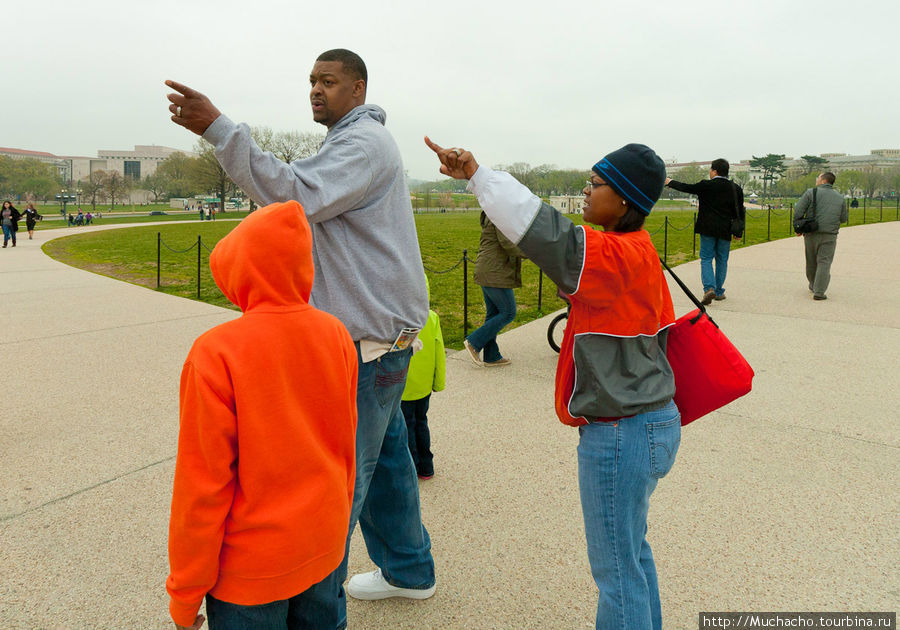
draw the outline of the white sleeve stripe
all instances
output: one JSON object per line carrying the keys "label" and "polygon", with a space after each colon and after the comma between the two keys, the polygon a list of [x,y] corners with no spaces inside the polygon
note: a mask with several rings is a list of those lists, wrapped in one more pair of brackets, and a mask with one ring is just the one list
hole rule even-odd
{"label": "white sleeve stripe", "polygon": [[475,193],[481,207],[495,226],[509,239],[515,244],[519,243],[533,222],[541,205],[541,200],[509,174],[501,171],[495,171],[480,165],[468,184],[467,189]]}
{"label": "white sleeve stripe", "polygon": [[580,284],[584,273],[586,263],[587,251],[587,243],[586,228],[582,225],[577,227],[581,229],[583,233],[584,243],[584,249],[582,259],[582,264],[575,290],[573,295],[577,294],[580,288]]}

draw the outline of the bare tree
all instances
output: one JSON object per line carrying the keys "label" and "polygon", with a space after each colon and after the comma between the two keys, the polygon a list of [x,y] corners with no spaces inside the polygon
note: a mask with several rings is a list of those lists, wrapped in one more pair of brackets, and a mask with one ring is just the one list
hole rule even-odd
{"label": "bare tree", "polygon": [[874,195],[875,191],[882,187],[884,179],[882,171],[877,167],[873,165],[867,165],[862,168],[861,173],[861,188],[864,195],[871,199]]}
{"label": "bare tree", "polygon": [[196,193],[205,192],[202,186],[198,187],[197,183],[192,180],[194,159],[179,151],[170,155],[157,166],[156,173],[166,182],[166,192],[169,197],[187,197]]}
{"label": "bare tree", "polygon": [[307,132],[289,131],[275,133],[273,153],[280,159],[288,163],[298,159],[309,157],[316,154],[319,148],[324,141],[324,134],[319,134]]}
{"label": "bare tree", "polygon": [[156,172],[143,178],[139,183],[140,188],[149,192],[153,195],[154,202],[158,201],[160,197],[165,195],[169,187],[169,182],[164,173],[157,168]]}
{"label": "bare tree", "polygon": [[79,186],[82,191],[82,196],[90,200],[93,211],[96,211],[96,206],[98,201],[103,201],[106,195],[105,184],[106,172],[102,170],[92,170],[88,177],[79,182]]}
{"label": "bare tree", "polygon": [[273,132],[271,128],[264,126],[260,126],[251,128],[251,136],[260,148],[271,153],[281,160],[287,163],[314,155],[324,141],[324,135],[306,132],[290,131]]}
{"label": "bare tree", "polygon": [[107,171],[102,181],[105,196],[110,202],[111,206],[115,206],[117,200],[121,200],[129,191],[131,187],[132,181],[115,171]]}
{"label": "bare tree", "polygon": [[194,181],[206,191],[214,191],[219,196],[221,204],[219,211],[223,210],[225,201],[231,192],[235,191],[237,187],[229,177],[216,158],[213,145],[205,140],[201,139],[194,149],[198,156],[192,161]]}

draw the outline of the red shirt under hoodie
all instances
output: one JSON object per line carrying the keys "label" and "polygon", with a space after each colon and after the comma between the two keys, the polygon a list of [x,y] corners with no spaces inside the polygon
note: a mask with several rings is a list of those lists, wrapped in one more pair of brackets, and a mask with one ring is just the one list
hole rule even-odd
{"label": "red shirt under hoodie", "polygon": [[310,227],[298,202],[271,205],[253,213],[215,246],[209,261],[218,288],[243,312],[241,317],[213,328],[196,340],[184,364],[180,386],[180,428],[169,534],[170,574],[166,584],[170,597],[170,613],[176,625],[192,625],[206,592],[224,601],[242,605],[257,605],[298,595],[331,573],[343,559],[354,485],[357,363],[356,350],[345,327],[334,317],[307,304],[314,276]]}

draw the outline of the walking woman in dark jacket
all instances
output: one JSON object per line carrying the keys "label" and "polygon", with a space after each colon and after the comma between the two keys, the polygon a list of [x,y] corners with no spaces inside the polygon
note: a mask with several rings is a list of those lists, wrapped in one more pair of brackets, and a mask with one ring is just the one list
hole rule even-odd
{"label": "walking woman in dark jacket", "polygon": [[474,331],[464,340],[464,344],[472,359],[478,366],[497,367],[508,365],[511,360],[503,357],[496,342],[496,338],[500,331],[514,319],[516,314],[516,304],[513,289],[521,286],[521,251],[495,227],[483,211],[480,218],[482,228],[478,255],[476,261],[474,278],[476,283],[482,287],[486,312],[485,322],[481,327]]}
{"label": "walking woman in dark jacket", "polygon": [[24,214],[26,222],[26,227],[29,235],[29,239],[33,239],[33,234],[36,222],[37,221],[42,219],[42,217],[36,210],[33,203],[29,202],[26,207]]}
{"label": "walking woman in dark jacket", "polygon": [[14,207],[10,201],[5,201],[0,212],[0,223],[2,223],[2,229],[4,238],[3,247],[7,247],[9,240],[12,239],[12,246],[16,247],[16,234],[18,227],[18,222],[21,217],[21,213]]}

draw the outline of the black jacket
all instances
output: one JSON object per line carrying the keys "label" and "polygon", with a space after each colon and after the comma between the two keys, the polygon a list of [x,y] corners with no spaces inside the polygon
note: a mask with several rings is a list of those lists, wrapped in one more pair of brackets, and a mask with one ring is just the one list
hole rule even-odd
{"label": "black jacket", "polygon": [[21,218],[21,214],[18,209],[13,206],[10,207],[11,213],[11,224],[12,222],[11,228],[14,232],[18,230],[18,222]]}
{"label": "black jacket", "polygon": [[732,237],[730,228],[732,219],[736,217],[745,218],[745,212],[743,200],[743,192],[740,186],[723,177],[717,177],[709,180],[703,180],[695,184],[688,184],[672,180],[668,183],[668,187],[679,191],[697,195],[699,199],[699,204],[697,220],[694,231],[699,234],[731,241]]}

